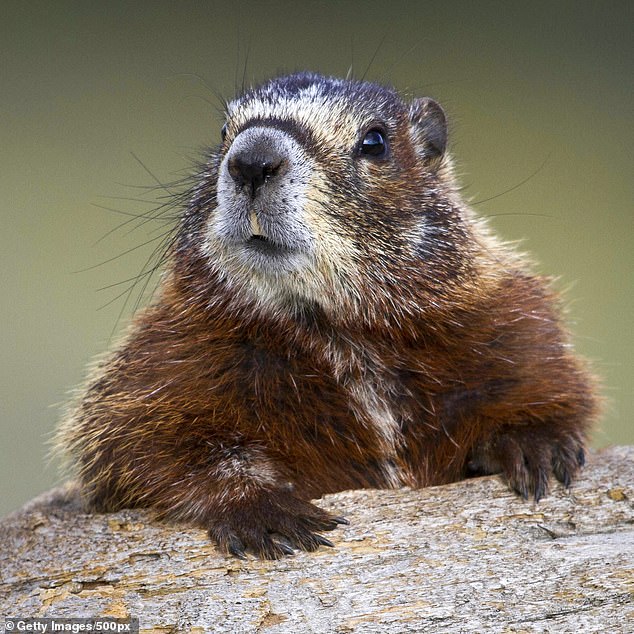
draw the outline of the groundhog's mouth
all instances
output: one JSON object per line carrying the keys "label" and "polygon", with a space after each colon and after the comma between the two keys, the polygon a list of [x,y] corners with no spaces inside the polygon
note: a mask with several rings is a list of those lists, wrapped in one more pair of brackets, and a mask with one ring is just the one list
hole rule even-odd
{"label": "groundhog's mouth", "polygon": [[252,250],[265,255],[277,255],[286,253],[290,251],[289,248],[272,240],[268,237],[260,234],[254,234],[246,241],[246,245],[249,250]]}
{"label": "groundhog's mouth", "polygon": [[242,245],[240,256],[244,264],[265,275],[270,274],[274,275],[274,279],[279,282],[279,276],[285,274],[311,268],[309,254],[302,250],[300,245],[288,244],[261,234],[253,233]]}
{"label": "groundhog's mouth", "polygon": [[[272,274],[278,282],[280,275],[303,270],[311,266],[310,253],[301,242],[287,241],[285,235],[272,237],[261,233],[250,232],[240,240],[226,242],[229,256],[235,256],[240,264],[239,272],[242,276],[250,269],[265,275]],[[235,259],[230,257],[228,264]]]}

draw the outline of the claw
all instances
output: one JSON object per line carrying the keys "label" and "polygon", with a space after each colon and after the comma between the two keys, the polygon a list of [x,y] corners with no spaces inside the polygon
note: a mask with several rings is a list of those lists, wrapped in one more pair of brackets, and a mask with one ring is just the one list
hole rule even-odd
{"label": "claw", "polygon": [[546,462],[541,462],[534,466],[532,477],[533,490],[535,502],[539,502],[540,499],[548,494],[549,488],[549,477],[552,470],[551,461]]}
{"label": "claw", "polygon": [[566,489],[570,488],[571,482],[571,477],[570,473],[566,470],[562,475],[561,481],[563,485]]}
{"label": "claw", "polygon": [[349,525],[350,523],[345,517],[341,516],[332,516],[332,518],[331,518],[336,524],[341,525]]}
{"label": "claw", "polygon": [[246,561],[247,559],[244,548],[241,544],[241,542],[239,546],[237,541],[232,543],[228,544],[227,548],[229,553],[234,556],[241,560]]}
{"label": "claw", "polygon": [[321,545],[334,548],[334,544],[331,541],[324,537],[318,534],[314,535],[316,542],[320,544]]}
{"label": "claw", "polygon": [[534,495],[535,502],[540,502],[538,501],[547,494],[548,488],[548,480],[547,475],[543,472],[539,470],[537,477],[536,476]]}
{"label": "claw", "polygon": [[287,544],[282,542],[277,542],[277,544],[276,544],[282,552],[282,553],[286,555],[291,556],[295,555],[295,550]]}
{"label": "claw", "polygon": [[522,484],[521,488],[520,486],[515,486],[513,487],[515,492],[519,495],[526,501],[529,499],[528,491],[526,486]]}

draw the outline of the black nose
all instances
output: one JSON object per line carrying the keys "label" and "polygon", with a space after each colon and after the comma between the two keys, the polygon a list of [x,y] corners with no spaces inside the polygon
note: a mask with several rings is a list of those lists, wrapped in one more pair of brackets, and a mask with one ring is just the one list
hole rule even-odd
{"label": "black nose", "polygon": [[257,192],[266,182],[280,174],[284,161],[282,156],[272,148],[245,148],[228,159],[228,171],[238,187],[247,189],[253,198]]}

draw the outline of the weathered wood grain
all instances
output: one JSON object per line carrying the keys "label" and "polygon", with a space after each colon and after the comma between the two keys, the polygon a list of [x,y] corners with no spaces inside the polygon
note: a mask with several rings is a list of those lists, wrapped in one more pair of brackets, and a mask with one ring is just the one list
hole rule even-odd
{"label": "weathered wood grain", "polygon": [[328,496],[318,503],[346,515],[352,524],[328,535],[337,547],[278,561],[238,561],[217,553],[202,530],[152,523],[146,513],[128,511],[106,515],[82,514],[73,496],[61,488],[39,498],[0,523],[0,616],[138,616],[142,631],[165,632],[189,631],[283,633],[488,632],[634,632],[634,447],[617,447],[594,455],[570,492],[557,485],[551,495],[537,504],[516,498],[495,476],[422,490],[354,491]]}

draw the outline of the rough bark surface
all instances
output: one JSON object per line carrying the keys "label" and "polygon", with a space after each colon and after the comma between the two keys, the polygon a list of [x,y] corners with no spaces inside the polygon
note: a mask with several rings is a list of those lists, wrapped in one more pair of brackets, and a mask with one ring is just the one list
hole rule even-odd
{"label": "rough bark surface", "polygon": [[83,514],[71,489],[55,489],[0,522],[0,622],[4,616],[137,616],[143,632],[365,633],[406,632],[634,632],[634,447],[617,447],[595,454],[570,492],[558,486],[538,504],[517,498],[494,476],[420,490],[351,491],[325,497],[318,503],[347,516],[351,524],[328,535],[337,546],[276,561],[241,561],[218,554],[202,530],[153,522],[146,512],[128,511],[104,515]]}

